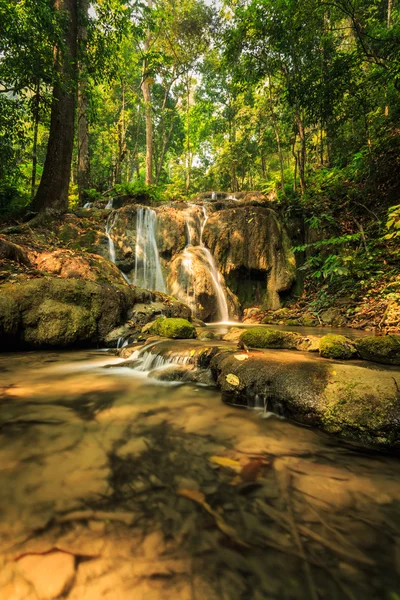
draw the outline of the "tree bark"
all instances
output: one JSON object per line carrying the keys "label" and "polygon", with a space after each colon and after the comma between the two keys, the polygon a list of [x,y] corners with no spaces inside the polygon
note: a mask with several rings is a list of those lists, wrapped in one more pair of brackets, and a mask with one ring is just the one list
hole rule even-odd
{"label": "tree bark", "polygon": [[38,133],[39,117],[40,95],[40,80],[38,80],[36,86],[35,92],[33,113],[34,119],[33,145],[32,154],[32,163],[31,186],[31,198],[33,198],[35,194],[36,181],[37,165],[37,147]]}
{"label": "tree bark", "polygon": [[[147,60],[145,57],[143,64],[143,73],[142,90],[145,108],[146,150],[145,181],[146,185],[151,185],[153,182],[153,134],[152,111],[150,86],[147,73]],[[151,38],[150,37],[150,31],[148,31],[144,46],[144,53],[149,51]],[[148,0],[148,8],[152,10],[152,0]]]}
{"label": "tree bark", "polygon": [[90,169],[89,146],[88,111],[88,86],[86,60],[87,28],[87,24],[89,5],[89,0],[80,0],[80,23],[78,27],[78,38],[80,57],[78,63],[79,76],[78,89],[78,169],[77,175],[79,199],[81,206],[86,202],[85,191],[90,187]]}
{"label": "tree bark", "polygon": [[306,153],[306,144],[304,126],[299,112],[296,112],[295,117],[296,122],[298,130],[300,142],[300,151],[298,157],[298,163],[300,182],[300,186],[302,194],[304,194],[306,186],[305,181],[305,175]]}
{"label": "tree bark", "polygon": [[272,98],[271,80],[268,76],[268,83],[269,97],[271,116],[273,127],[277,145],[280,166],[281,186],[282,192],[284,195],[284,173],[283,156],[282,152],[281,145],[279,130],[276,117],[274,110],[273,97]]}
{"label": "tree bark", "polygon": [[32,209],[41,212],[47,211],[64,212],[68,209],[68,192],[73,148],[74,134],[76,67],[77,41],[77,0],[55,0],[55,9],[66,14],[64,35],[65,43],[65,49],[63,53],[60,48],[55,50],[55,62],[59,77],[53,88],[50,129],[46,158],[42,177],[35,197],[32,204]]}
{"label": "tree bark", "polygon": [[186,152],[187,156],[186,159],[187,163],[186,182],[186,193],[187,197],[189,194],[191,179],[191,157],[190,134],[190,85],[189,76],[188,74],[186,83],[187,87],[186,112],[187,126],[187,145]]}

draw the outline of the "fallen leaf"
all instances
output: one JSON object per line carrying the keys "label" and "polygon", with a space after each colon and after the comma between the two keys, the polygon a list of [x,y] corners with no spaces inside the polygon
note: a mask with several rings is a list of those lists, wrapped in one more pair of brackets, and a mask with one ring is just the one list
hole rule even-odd
{"label": "fallen leaf", "polygon": [[234,374],[230,373],[231,374],[226,375],[226,380],[230,385],[237,386],[240,384],[240,381],[238,377]]}
{"label": "fallen leaf", "polygon": [[231,459],[227,457],[217,456],[210,456],[209,461],[220,466],[226,467],[236,471],[239,472],[241,469],[241,465],[238,461]]}
{"label": "fallen leaf", "polygon": [[201,491],[192,489],[182,488],[184,489],[177,490],[177,494],[181,496],[199,503],[202,504],[205,502],[205,495]]}
{"label": "fallen leaf", "polygon": [[236,354],[238,355],[234,355],[234,358],[239,361],[243,361],[248,359],[249,358],[248,354]]}
{"label": "fallen leaf", "polygon": [[246,465],[244,465],[240,472],[240,476],[243,481],[250,482],[256,481],[260,474],[261,468],[264,463],[263,459],[254,459],[249,461]]}

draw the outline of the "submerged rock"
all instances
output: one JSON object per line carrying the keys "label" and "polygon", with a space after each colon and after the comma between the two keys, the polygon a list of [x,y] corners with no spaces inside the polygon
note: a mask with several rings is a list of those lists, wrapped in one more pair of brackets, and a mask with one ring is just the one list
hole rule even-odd
{"label": "submerged rock", "polygon": [[191,339],[196,337],[196,330],[193,324],[187,320],[182,318],[160,318],[155,321],[150,330],[154,334],[164,337],[175,339]]}
{"label": "submerged rock", "polygon": [[289,332],[265,328],[257,327],[245,330],[240,336],[240,342],[248,347],[261,348],[297,349],[303,340],[303,336],[294,332]]}
{"label": "submerged rock", "polygon": [[246,406],[264,406],[268,410],[343,437],[373,445],[400,448],[400,372],[393,369],[352,363],[328,362],[308,354],[269,350],[250,353],[245,361],[238,360],[233,352],[221,352],[212,358],[211,367],[214,377],[222,391],[224,399],[233,403]]}
{"label": "submerged rock", "polygon": [[354,358],[357,354],[357,350],[352,340],[341,335],[328,334],[328,335],[322,337],[319,344],[319,351],[321,356],[325,358],[340,359],[347,359]]}
{"label": "submerged rock", "polygon": [[363,359],[385,364],[400,365],[400,335],[389,335],[382,337],[366,336],[355,341],[355,345],[359,354]]}

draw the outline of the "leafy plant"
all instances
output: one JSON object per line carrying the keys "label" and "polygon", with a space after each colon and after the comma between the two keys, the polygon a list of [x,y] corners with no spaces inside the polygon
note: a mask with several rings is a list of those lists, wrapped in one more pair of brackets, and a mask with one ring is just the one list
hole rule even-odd
{"label": "leafy plant", "polygon": [[384,239],[390,240],[395,238],[400,237],[400,204],[392,206],[388,209],[388,219],[386,223],[386,227],[389,232],[384,236]]}

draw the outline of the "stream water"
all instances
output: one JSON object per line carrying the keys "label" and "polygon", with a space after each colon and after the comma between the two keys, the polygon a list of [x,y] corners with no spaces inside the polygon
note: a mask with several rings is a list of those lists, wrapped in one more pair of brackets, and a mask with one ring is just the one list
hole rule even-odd
{"label": "stream water", "polygon": [[[400,464],[395,457],[353,447],[330,437],[277,418],[262,418],[262,412],[233,408],[222,403],[219,392],[211,387],[159,382],[154,377],[167,363],[156,364],[144,351],[124,360],[103,351],[81,351],[67,352],[29,352],[0,355],[0,599],[23,600],[61,597],[70,600],[166,600],[255,600],[302,599],[397,600],[400,596]],[[175,364],[186,364],[177,346]]]}

